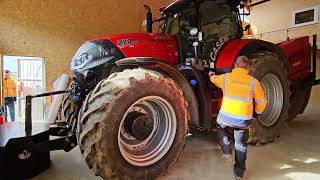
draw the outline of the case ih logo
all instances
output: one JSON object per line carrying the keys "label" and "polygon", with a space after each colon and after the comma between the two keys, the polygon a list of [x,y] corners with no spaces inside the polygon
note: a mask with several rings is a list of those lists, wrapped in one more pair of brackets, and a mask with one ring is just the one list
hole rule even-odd
{"label": "case ih logo", "polygon": [[217,55],[219,51],[222,47],[229,39],[227,34],[223,35],[223,36],[219,38],[219,40],[214,43],[213,46],[213,52],[210,53],[210,59],[213,61],[215,61],[217,57]]}
{"label": "case ih logo", "polygon": [[171,40],[171,37],[166,35],[157,35],[159,36],[154,36],[154,39],[157,40],[161,40],[166,41],[167,40]]}

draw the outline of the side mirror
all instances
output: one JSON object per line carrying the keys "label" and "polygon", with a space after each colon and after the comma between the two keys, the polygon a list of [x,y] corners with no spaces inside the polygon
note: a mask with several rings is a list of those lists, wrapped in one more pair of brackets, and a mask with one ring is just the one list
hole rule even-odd
{"label": "side mirror", "polygon": [[152,22],[153,24],[152,20],[153,22],[152,18],[153,20],[151,8],[147,5],[144,5],[144,6],[146,13],[146,22],[147,20],[146,27],[146,32],[151,33],[152,31]]}
{"label": "side mirror", "polygon": [[249,23],[248,25],[246,25],[243,31],[248,31],[250,28],[251,27]]}

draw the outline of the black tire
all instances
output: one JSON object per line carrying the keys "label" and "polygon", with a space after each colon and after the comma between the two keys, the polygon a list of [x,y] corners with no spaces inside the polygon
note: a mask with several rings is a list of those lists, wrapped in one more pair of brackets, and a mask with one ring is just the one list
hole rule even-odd
{"label": "black tire", "polygon": [[[250,130],[250,136],[248,142],[253,144],[257,143],[259,144],[263,144],[274,141],[276,137],[280,137],[280,131],[285,127],[288,118],[289,100],[290,95],[287,77],[287,71],[283,63],[275,53],[267,52],[261,52],[250,55],[250,59],[252,60],[252,64],[251,75],[260,81],[265,91],[266,97],[268,100],[268,104],[266,109],[263,113],[253,120],[251,129]],[[281,106],[281,99],[283,100]]]}
{"label": "black tire", "polygon": [[[187,110],[187,102],[184,97],[181,89],[172,80],[164,78],[161,74],[153,71],[141,69],[133,69],[113,74],[107,79],[100,82],[91,93],[87,96],[85,101],[79,114],[78,123],[78,143],[83,156],[88,165],[96,175],[106,179],[153,179],[158,176],[165,173],[172,164],[177,160],[178,156],[184,145],[185,139],[187,132],[187,124],[189,116]],[[171,145],[162,158],[154,163],[146,166],[138,166],[134,165],[126,159],[120,150],[120,146],[118,136],[122,132],[118,129],[122,127],[123,118],[131,107],[142,98],[152,96],[161,97],[171,104],[175,113],[176,121],[176,126],[175,135]]]}
{"label": "black tire", "polygon": [[307,87],[306,89],[302,90],[298,90],[293,92],[290,98],[290,102],[289,115],[288,121],[290,122],[297,117],[298,114],[302,114],[305,110],[306,106],[307,107],[311,93],[312,87]]}
{"label": "black tire", "polygon": [[63,100],[62,102],[60,116],[62,117],[60,118],[63,122],[64,120],[68,125],[70,121],[73,114],[71,106],[71,100],[69,95],[66,95]]}

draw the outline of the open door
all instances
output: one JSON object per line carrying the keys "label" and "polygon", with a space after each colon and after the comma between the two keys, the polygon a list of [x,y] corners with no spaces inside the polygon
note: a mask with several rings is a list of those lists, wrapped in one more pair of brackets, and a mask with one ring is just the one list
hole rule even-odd
{"label": "open door", "polygon": [[[10,109],[8,106],[6,111],[15,113],[13,117],[16,121],[24,122],[25,118],[25,103],[27,95],[32,95],[39,94],[44,92],[44,69],[43,58],[39,57],[30,57],[16,56],[4,55],[2,63],[3,67],[2,73],[6,70],[10,71],[10,75],[16,86],[15,99],[14,106]],[[44,121],[44,98],[37,98],[32,101],[32,114],[34,121]],[[12,122],[11,115],[7,117],[7,122]]]}
{"label": "open door", "polygon": [[[28,95],[34,95],[44,93],[44,69],[43,58],[33,57],[17,57],[17,90],[18,88],[17,95],[17,116],[20,121],[24,121],[25,117],[25,97]],[[44,98],[37,98],[32,100],[32,116],[34,121],[44,121]]]}

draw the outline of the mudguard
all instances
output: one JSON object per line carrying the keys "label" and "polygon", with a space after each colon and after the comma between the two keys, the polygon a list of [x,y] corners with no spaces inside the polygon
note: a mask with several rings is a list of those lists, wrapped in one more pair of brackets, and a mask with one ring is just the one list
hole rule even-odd
{"label": "mudguard", "polygon": [[310,37],[306,36],[305,37],[301,37],[293,39],[288,40],[281,43],[279,43],[279,46],[284,52],[288,58],[290,64],[289,71],[289,79],[292,80],[302,80],[306,78],[311,76],[311,47],[309,43],[309,38]]}
{"label": "mudguard", "polygon": [[253,53],[259,51],[266,51],[275,52],[280,58],[283,61],[287,68],[289,67],[289,66],[286,55],[284,53],[278,46],[272,43],[266,41],[254,39],[233,39],[226,43],[222,48],[218,54],[215,64],[215,68],[217,73],[224,73],[229,72],[233,69],[234,62],[237,56],[244,55],[248,56]]}
{"label": "mudguard", "polygon": [[184,75],[171,65],[167,64],[160,60],[152,58],[146,57],[133,57],[131,58],[127,58],[116,61],[116,65],[122,67],[120,66],[128,67],[132,66],[145,68],[157,71],[164,75],[164,76],[169,77],[175,81],[180,87],[183,91],[188,102],[188,108],[190,117],[189,124],[198,127],[200,126],[199,119],[199,109],[200,107],[198,103],[198,100],[193,90],[184,76]]}

